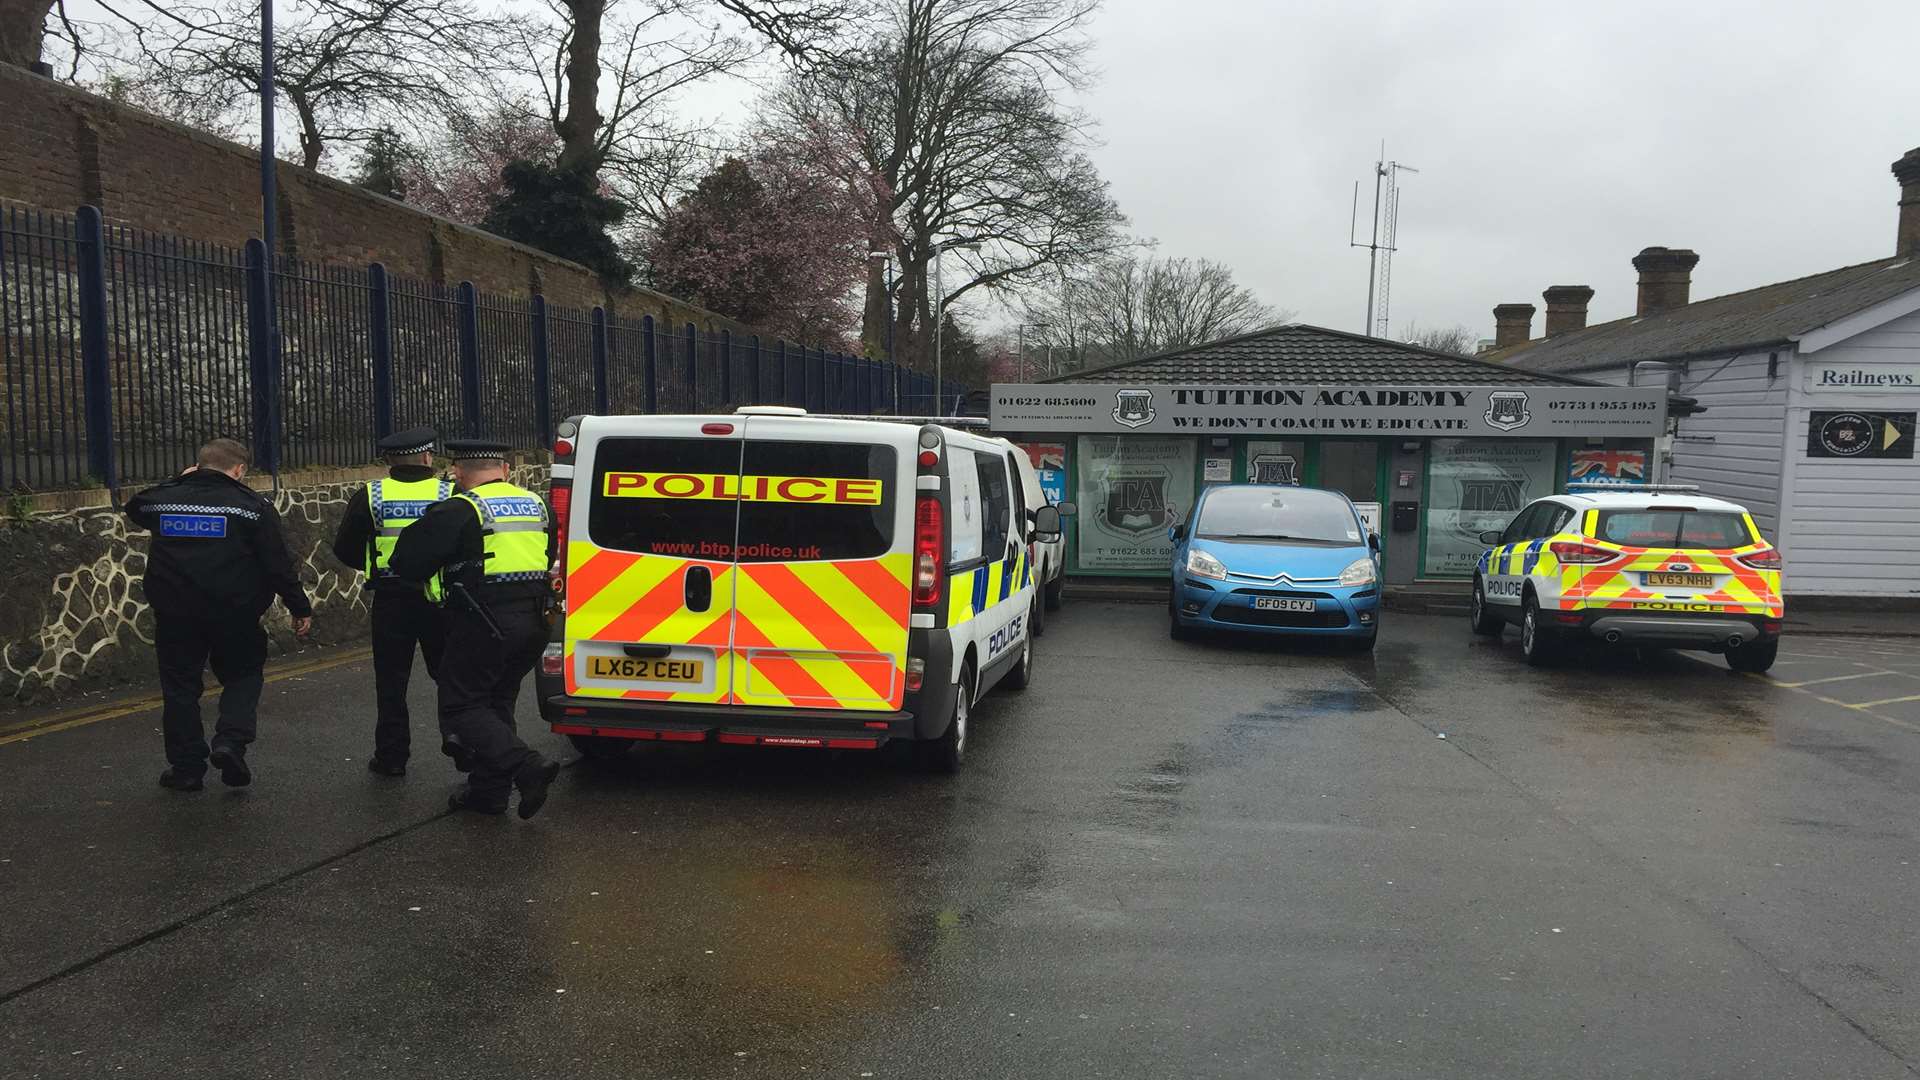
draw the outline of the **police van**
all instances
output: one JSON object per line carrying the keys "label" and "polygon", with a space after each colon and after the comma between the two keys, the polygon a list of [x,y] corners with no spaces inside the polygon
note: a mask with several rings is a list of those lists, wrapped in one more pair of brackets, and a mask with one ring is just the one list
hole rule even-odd
{"label": "police van", "polygon": [[552,584],[562,603],[536,679],[543,717],[587,756],[618,756],[640,740],[853,750],[907,742],[922,765],[951,773],[963,761],[972,706],[998,683],[1022,690],[1032,679],[1033,549],[1061,532],[1056,508],[1029,509],[1015,446],[949,420],[836,417],[768,405],[724,415],[574,416],[558,427],[550,499],[560,533]]}

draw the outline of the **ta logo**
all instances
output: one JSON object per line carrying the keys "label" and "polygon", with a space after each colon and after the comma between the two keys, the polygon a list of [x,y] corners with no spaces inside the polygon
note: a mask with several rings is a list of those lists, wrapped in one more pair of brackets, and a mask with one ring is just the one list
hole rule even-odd
{"label": "ta logo", "polygon": [[1122,389],[1116,393],[1116,404],[1112,414],[1116,422],[1128,428],[1138,428],[1152,422],[1156,415],[1153,403],[1153,393],[1151,389]]}
{"label": "ta logo", "polygon": [[1490,396],[1487,411],[1484,416],[1485,421],[1494,428],[1505,431],[1515,430],[1527,424],[1531,418],[1527,394],[1523,391],[1495,391]]}

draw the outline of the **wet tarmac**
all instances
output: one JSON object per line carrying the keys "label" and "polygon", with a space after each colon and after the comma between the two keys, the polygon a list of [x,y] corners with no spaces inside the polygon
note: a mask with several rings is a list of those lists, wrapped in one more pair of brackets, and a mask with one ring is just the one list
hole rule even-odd
{"label": "wet tarmac", "polygon": [[1472,640],[1460,618],[1390,617],[1375,657],[1236,641],[1169,642],[1161,608],[1076,602],[1049,620],[1033,688],[984,701],[960,777],[923,777],[862,753],[649,747],[621,766],[573,765],[535,821],[446,815],[451,769],[426,745],[403,782],[365,773],[370,678],[363,661],[270,684],[250,791],[162,792],[156,713],[138,713],[0,745],[0,1077],[1900,1077],[1920,1063],[1920,847],[1920,642],[1825,638],[1791,641],[1771,680],[1731,675],[1717,658],[1673,653],[1587,658],[1549,672],[1526,668],[1513,644]]}

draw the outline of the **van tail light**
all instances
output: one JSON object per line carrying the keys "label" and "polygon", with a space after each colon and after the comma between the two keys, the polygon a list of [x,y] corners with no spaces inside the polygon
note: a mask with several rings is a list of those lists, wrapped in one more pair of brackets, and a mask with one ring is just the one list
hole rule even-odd
{"label": "van tail light", "polygon": [[551,590],[557,598],[564,598],[571,494],[571,481],[555,482],[550,486],[549,495],[550,508],[554,518],[556,556],[549,572],[549,582]]}
{"label": "van tail light", "polygon": [[564,655],[563,646],[559,643],[550,643],[544,649],[541,659],[541,671],[544,676],[553,677],[561,676],[564,672]]}
{"label": "van tail light", "polygon": [[944,547],[942,506],[937,498],[923,496],[917,501],[915,519],[915,549],[913,587],[913,603],[922,605],[937,603],[941,596]]}
{"label": "van tail light", "polygon": [[905,690],[912,692],[918,692],[924,684],[925,660],[921,658],[908,658],[905,675]]}
{"label": "van tail light", "polygon": [[1549,544],[1549,549],[1560,563],[1580,565],[1607,563],[1619,557],[1621,553],[1572,541],[1557,541]]}
{"label": "van tail light", "polygon": [[1768,548],[1768,549],[1751,553],[1747,555],[1738,557],[1738,561],[1753,569],[1767,571],[1777,571],[1783,569],[1783,559],[1778,549]]}

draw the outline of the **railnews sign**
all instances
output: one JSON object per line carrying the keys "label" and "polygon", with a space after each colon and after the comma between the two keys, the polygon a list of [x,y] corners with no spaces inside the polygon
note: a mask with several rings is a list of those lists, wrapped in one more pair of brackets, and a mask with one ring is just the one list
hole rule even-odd
{"label": "railnews sign", "polygon": [[990,421],[995,432],[1017,433],[1272,434],[1549,438],[1556,437],[1654,438],[1665,432],[1667,401],[1664,387],[1507,386],[1451,387],[1384,385],[1239,385],[1106,383],[1102,384],[993,384]]}

